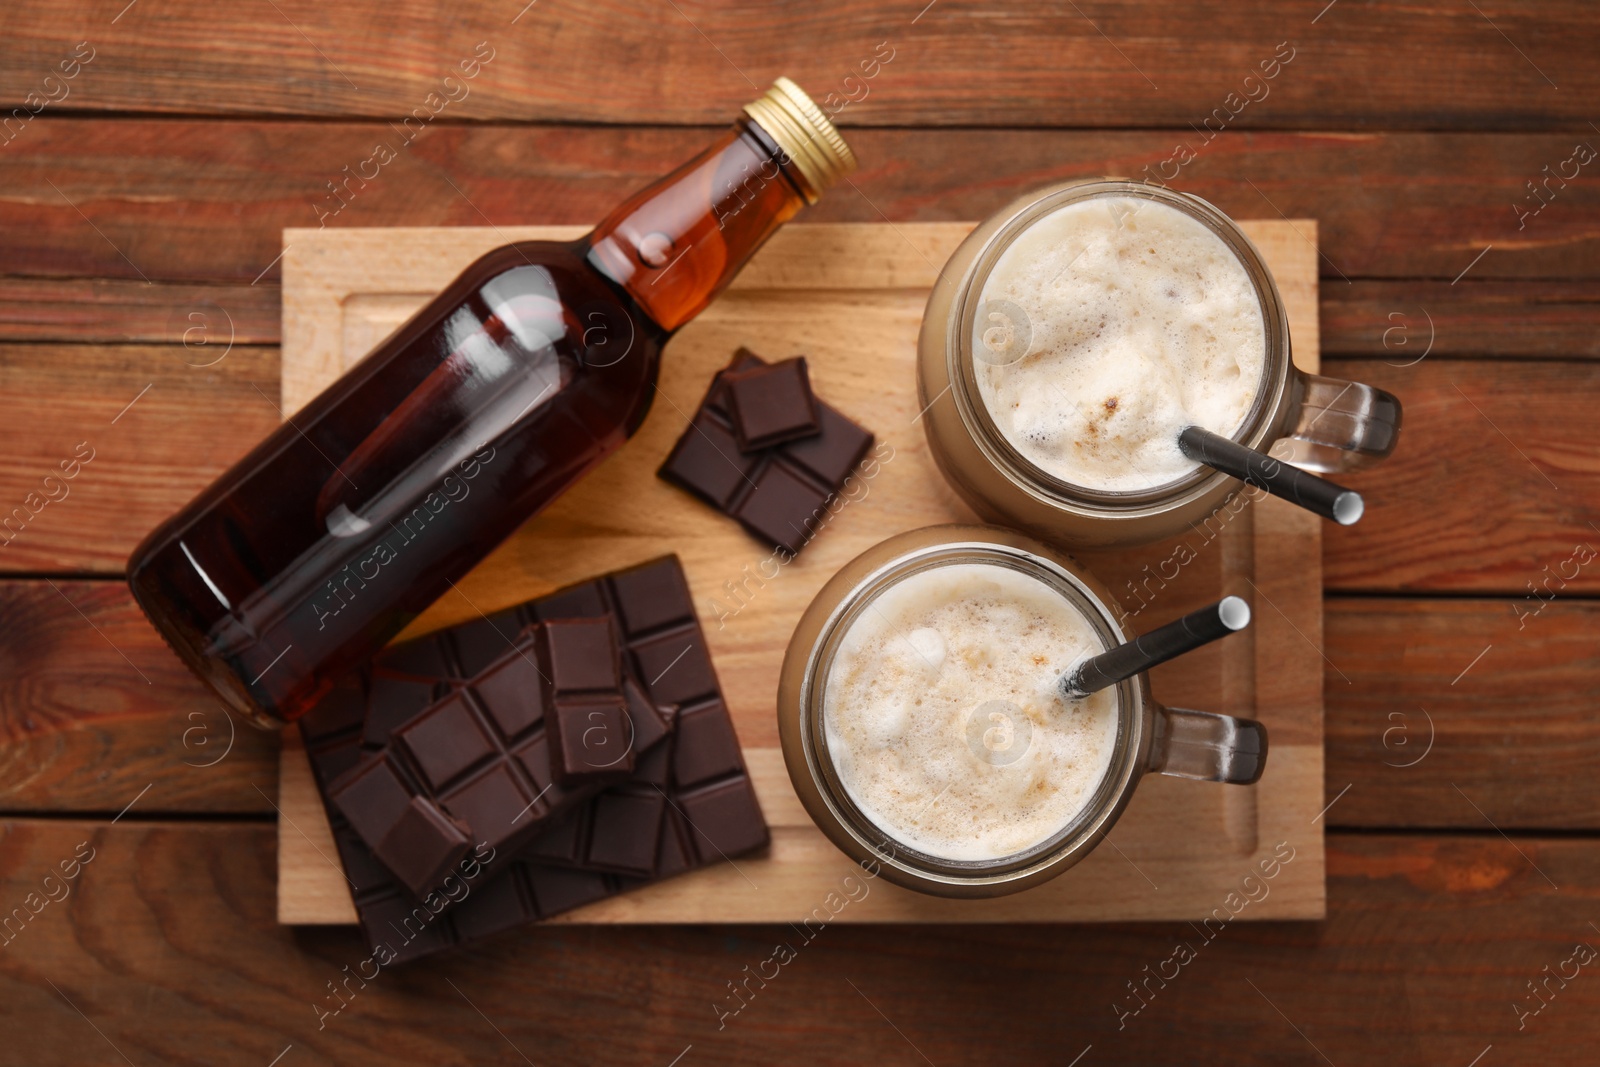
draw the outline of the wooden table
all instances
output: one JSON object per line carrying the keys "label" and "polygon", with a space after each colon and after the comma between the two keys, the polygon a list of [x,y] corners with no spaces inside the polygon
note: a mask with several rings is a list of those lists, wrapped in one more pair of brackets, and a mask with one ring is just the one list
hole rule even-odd
{"label": "wooden table", "polygon": [[[1600,983],[1573,948],[1600,943],[1600,729],[1596,726],[1600,479],[1593,427],[1600,394],[1600,103],[1600,13],[1578,0],[1540,5],[1238,0],[1149,5],[823,2],[801,5],[565,1],[365,4],[22,1],[9,7],[0,68],[0,507],[14,522],[0,541],[0,918],[0,1059],[29,1064],[937,1063],[1539,1064],[1593,1061]],[[1316,217],[1321,227],[1324,367],[1399,393],[1408,416],[1402,448],[1381,471],[1349,480],[1369,495],[1368,517],[1326,537],[1328,920],[1230,926],[1174,972],[1174,946],[1201,940],[1187,925],[828,928],[763,986],[748,977],[791,932],[781,927],[550,928],[422,969],[381,973],[332,1016],[329,986],[365,955],[354,931],[280,928],[272,910],[276,738],[228,727],[138,614],[118,576],[134,542],[278,422],[278,238],[284,226],[584,223],[694,150],[778,73],[832,100],[864,167],[808,215],[814,222],[980,218],[1021,189],[1065,176],[1158,175],[1240,217]],[[750,981],[742,1010],[719,1023],[733,984]],[[375,145],[397,149],[374,175]]]}

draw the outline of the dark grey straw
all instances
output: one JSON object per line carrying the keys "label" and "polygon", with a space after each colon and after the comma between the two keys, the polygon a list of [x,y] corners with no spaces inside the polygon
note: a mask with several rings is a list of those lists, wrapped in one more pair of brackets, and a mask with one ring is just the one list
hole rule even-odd
{"label": "dark grey straw", "polygon": [[1189,426],[1179,434],[1179,446],[1186,456],[1216,470],[1261,488],[1272,494],[1345,526],[1353,524],[1363,515],[1364,503],[1359,494],[1294,466],[1197,426]]}
{"label": "dark grey straw", "polygon": [[1111,686],[1166,661],[1242,629],[1249,623],[1251,615],[1249,604],[1237,596],[1229,596],[1218,602],[1140,636],[1129,642],[1082,661],[1064,675],[1061,683],[1064,694],[1068,699],[1078,699]]}

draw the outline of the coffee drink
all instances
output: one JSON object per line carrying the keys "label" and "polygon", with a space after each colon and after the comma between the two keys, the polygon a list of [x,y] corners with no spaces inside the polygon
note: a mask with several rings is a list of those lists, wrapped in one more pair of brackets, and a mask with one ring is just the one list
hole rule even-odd
{"label": "coffee drink", "polygon": [[1260,295],[1238,253],[1190,213],[1149,198],[1103,194],[1077,200],[1035,219],[996,260],[981,290],[972,338],[973,368],[983,404],[1003,438],[1028,462],[1058,480],[1101,492],[1142,492],[1185,478],[1199,467],[1179,450],[1177,436],[1189,424],[1232,438],[1243,425],[1263,385],[1268,342]]}
{"label": "coffee drink", "polygon": [[1066,828],[1093,798],[1111,763],[1118,733],[1116,693],[1108,690],[1074,702],[1061,697],[1057,681],[1080,657],[1104,650],[1100,638],[1078,609],[1047,583],[1006,565],[959,562],[925,568],[898,580],[870,601],[845,631],[826,677],[822,713],[829,754],[845,791],[866,818],[891,839],[927,855],[955,861],[986,861],[1025,852]]}
{"label": "coffee drink", "polygon": [[795,626],[778,679],[776,716],[786,768],[800,803],[830,841],[864,868],[896,884],[937,896],[975,898],[1015,893],[1054,878],[1088,856],[1122,815],[1143,775],[1153,772],[1213,782],[1254,783],[1265,769],[1266,736],[1259,722],[1159,705],[1142,673],[1078,701],[1063,699],[1058,682],[1080,660],[1129,641],[1118,624],[1109,588],[1060,550],[1009,528],[955,525],[906,531],[877,544],[846,564],[820,589]]}

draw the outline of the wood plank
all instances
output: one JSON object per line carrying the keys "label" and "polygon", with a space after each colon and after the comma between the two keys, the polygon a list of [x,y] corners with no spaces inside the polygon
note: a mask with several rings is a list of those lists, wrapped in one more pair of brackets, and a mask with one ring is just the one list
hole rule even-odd
{"label": "wood plank", "polygon": [[161,641],[121,582],[10,581],[0,585],[0,811],[116,812],[146,785],[154,784],[141,810],[200,812],[214,811],[270,813],[276,792],[277,737],[233,718]]}
{"label": "wood plank", "polygon": [[1394,367],[1380,361],[1328,361],[1325,373],[1382,387],[1398,395],[1405,406],[1405,420],[1397,453],[1369,471],[1339,477],[1366,495],[1367,512],[1357,526],[1329,528],[1325,541],[1326,582],[1330,590],[1473,592],[1521,597],[1547,582],[1561,596],[1600,592],[1600,565],[1582,562],[1600,542],[1600,461],[1593,447],[1594,412],[1600,408],[1600,365],[1577,362],[1454,362],[1429,360],[1410,367]]}
{"label": "wood plank", "polygon": [[185,346],[189,362],[201,365],[217,358],[231,344],[277,344],[280,331],[279,286],[265,281],[257,285],[150,284],[142,281],[70,278],[52,279],[0,277],[0,342],[155,342]]}
{"label": "wood plank", "polygon": [[1322,290],[1321,317],[1324,356],[1376,358],[1400,368],[1427,358],[1522,358],[1589,359],[1600,356],[1600,285],[1594,282],[1524,281],[1475,281],[1469,278],[1455,285],[1442,281],[1364,280],[1348,285],[1325,285]]}
{"label": "wood plank", "polygon": [[1600,828],[1600,790],[1595,789],[1595,768],[1600,765],[1600,726],[1592,712],[1600,696],[1600,655],[1593,639],[1600,630],[1600,604],[1594,601],[1402,600],[1387,598],[1330,599],[1326,604],[1327,788],[1330,803],[1350,783],[1350,788],[1327,817],[1334,825],[1551,829]]}
{"label": "wood plank", "polygon": [[[576,922],[798,921],[838,875],[840,857],[798,805],[777,747],[774,681],[794,625],[823,582],[844,563],[891,533],[971,519],[942,483],[917,425],[914,361],[922,306],[942,264],[969,230],[968,224],[789,225],[766,245],[716,304],[674,338],[665,355],[657,390],[670,402],[656,405],[631,444],[525,526],[418,619],[411,632],[463,621],[608,569],[672,552],[681,558],[774,841],[770,852],[732,869],[708,871],[570,916]],[[1001,900],[951,902],[893,890],[853,913],[857,921],[1100,920],[1197,917],[1226,882],[1235,859],[1260,855],[1285,825],[1311,820],[1321,799],[1320,520],[1270,499],[1215,531],[1187,536],[1193,562],[1143,590],[1132,626],[1142,629],[1251,586],[1278,608],[1242,637],[1159,667],[1151,682],[1164,701],[1261,718],[1273,737],[1273,754],[1261,783],[1244,790],[1163,779],[1146,780],[1113,833],[1117,848],[1093,854],[1081,877]],[[866,493],[794,562],[723,621],[720,608],[754,545],[744,532],[654,475],[706,384],[740,344],[767,354],[790,350],[801,337],[817,390],[875,433],[885,452]],[[572,229],[453,228],[338,231],[286,231],[283,408],[292,413],[361,357],[465,265],[506,239],[569,239]],[[349,916],[346,881],[325,862],[331,837],[314,846],[322,804],[286,755],[280,793],[280,913],[300,921],[335,921]],[[1301,366],[1317,368],[1315,221],[1252,220],[1241,223],[1278,279]],[[1260,917],[1305,918],[1322,914],[1320,849],[1309,840],[1277,903]],[[1179,547],[1173,542],[1147,550],[1083,553],[1086,562],[1114,591],[1132,585],[1149,559],[1174,559]]]}
{"label": "wood plank", "polygon": [[[844,123],[863,125],[1141,126],[1197,124],[1235,93],[1229,124],[1250,128],[1486,127],[1584,129],[1600,84],[1592,58],[1600,39],[1592,8],[1579,0],[1530,5],[1346,4],[1319,17],[1317,4],[1297,5],[1291,18],[1274,0],[1203,0],[1183,5],[1013,5],[999,12],[976,0],[946,0],[936,5],[826,0],[789,9],[754,3],[664,5],[638,0],[581,5],[497,5],[465,9],[437,0],[399,0],[378,10],[283,0],[272,10],[171,0],[157,12],[138,7],[114,21],[98,8],[63,11],[44,0],[12,4],[4,62],[6,107],[15,106],[83,38],[98,52],[69,85],[73,109],[210,114],[359,115],[398,119],[428,105],[451,119],[671,124],[721,122],[778,74],[790,74],[820,98],[836,92]],[[1265,82],[1243,80],[1276,56],[1290,61]],[[490,59],[473,79],[460,80],[457,67],[476,53]],[[1403,42],[1410,62],[1394,63],[1396,42]]]}
{"label": "wood plank", "polygon": [[[7,428],[5,462],[0,465],[0,570],[11,573],[48,571],[118,573],[139,539],[217,476],[278,424],[277,350],[236,344],[219,358],[216,346],[0,345],[0,424]],[[77,462],[72,478],[61,476]]]}
{"label": "wood plank", "polygon": [[[408,148],[387,124],[54,118],[47,111],[0,152],[0,273],[237,284],[275,278],[282,228],[318,225],[318,211],[338,210],[328,182],[348,182],[339,213],[325,220],[328,227],[590,224],[630,193],[690,157],[721,129],[444,125],[425,131]],[[1346,278],[1600,279],[1600,182],[1573,180],[1521,230],[1513,207],[1529,195],[1526,184],[1569,157],[1578,134],[1224,132],[1169,180],[1238,216],[1318,218],[1329,284]],[[848,132],[863,169],[806,214],[807,222],[978,220],[1026,189],[1059,179],[1111,174],[1158,176],[1177,143],[1198,140],[1186,123],[1168,130],[856,129]],[[350,177],[380,142],[398,154],[374,178]]]}
{"label": "wood plank", "polygon": [[[376,973],[353,929],[283,929],[273,919],[271,827],[135,822],[137,810],[115,827],[63,820],[6,822],[0,862],[0,903],[17,908],[85,841],[94,851],[62,903],[45,904],[0,955],[0,991],[8,1008],[8,1055],[39,1067],[120,1061],[108,1041],[135,1063],[267,1062],[335,1062],[348,1065],[510,1063],[669,1063],[692,1045],[684,1064],[921,1062],[919,1049],[942,1067],[997,1062],[1066,1062],[1092,1044],[1091,1062],[1324,1063],[1468,1064],[1492,1043],[1494,1064],[1587,1063],[1600,984],[1573,980],[1519,1031],[1512,1003],[1534,1004],[1526,986],[1596,937],[1587,924],[1600,882],[1600,846],[1594,841],[1529,837],[1330,835],[1330,915],[1323,924],[1211,924],[1209,940],[1189,924],[878,927],[831,923],[805,942],[789,926],[574,928],[551,925],[513,933],[463,955]],[[1161,969],[1138,1015],[1118,1015],[1139,1005],[1128,988]],[[777,977],[750,983],[741,1008],[728,988],[760,970]],[[777,971],[767,961],[781,942],[797,954]],[[1182,943],[1195,955],[1184,967],[1165,963]],[[356,974],[342,1002],[328,988]]]}

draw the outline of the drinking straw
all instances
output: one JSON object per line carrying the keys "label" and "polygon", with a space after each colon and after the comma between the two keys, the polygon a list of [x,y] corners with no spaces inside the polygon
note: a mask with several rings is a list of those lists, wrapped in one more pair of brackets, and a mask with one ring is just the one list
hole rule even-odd
{"label": "drinking straw", "polygon": [[1179,434],[1178,444],[1185,455],[1211,468],[1261,488],[1274,495],[1345,526],[1354,524],[1363,514],[1364,502],[1358,493],[1200,427],[1190,425]]}
{"label": "drinking straw", "polygon": [[1067,699],[1078,699],[1113,685],[1171,659],[1244,628],[1250,621],[1251,611],[1247,602],[1236,596],[1229,597],[1140,636],[1131,641],[1081,661],[1063,675],[1061,685]]}

